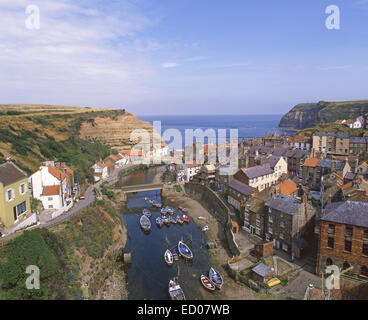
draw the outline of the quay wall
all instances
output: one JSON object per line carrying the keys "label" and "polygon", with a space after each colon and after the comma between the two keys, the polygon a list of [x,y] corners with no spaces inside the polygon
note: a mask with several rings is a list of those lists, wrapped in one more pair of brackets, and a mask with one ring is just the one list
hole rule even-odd
{"label": "quay wall", "polygon": [[240,252],[238,246],[235,241],[234,235],[232,231],[232,225],[230,215],[230,210],[220,197],[217,194],[207,187],[200,184],[194,183],[186,183],[184,187],[187,195],[196,200],[200,202],[217,220],[221,224],[223,228],[228,247],[232,255],[236,256],[240,255]]}

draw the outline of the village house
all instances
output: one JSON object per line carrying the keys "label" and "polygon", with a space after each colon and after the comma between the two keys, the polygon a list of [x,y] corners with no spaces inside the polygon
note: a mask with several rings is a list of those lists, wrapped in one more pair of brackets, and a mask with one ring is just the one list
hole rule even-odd
{"label": "village house", "polygon": [[58,164],[52,161],[47,161],[33,174],[29,178],[30,191],[33,198],[41,200],[45,209],[51,209],[58,210],[67,207],[72,201],[74,177],[74,172],[64,164]]}
{"label": "village house", "polygon": [[128,150],[124,150],[122,151],[122,155],[126,156],[129,159],[128,163],[139,164],[147,162],[146,155],[143,150],[139,150],[132,149]]}
{"label": "village house", "polygon": [[320,236],[318,258],[317,273],[324,271],[326,266],[331,265],[336,265],[342,270],[352,267],[354,268],[346,274],[350,277],[367,280],[368,278],[368,203],[364,202],[350,201],[343,201],[329,204],[325,208],[320,224]]}
{"label": "village house", "polygon": [[237,180],[234,176],[234,178],[230,184],[229,183],[228,191],[227,196],[228,194],[228,203],[232,205],[235,208],[240,211],[242,207],[247,200],[255,191],[255,189],[246,184],[241,181]]}
{"label": "village house", "polygon": [[295,197],[296,196],[298,192],[298,188],[296,184],[290,179],[288,179],[280,183],[275,186],[276,192],[278,194],[283,194],[283,195]]}
{"label": "village house", "polygon": [[265,237],[266,212],[265,201],[257,197],[251,197],[247,202],[245,206],[243,211],[241,211],[241,215],[244,221],[243,230],[249,233],[254,235],[260,239],[263,240]]}
{"label": "village house", "polygon": [[311,138],[306,136],[302,136],[294,135],[296,136],[292,136],[288,137],[288,144],[289,148],[293,149],[297,149],[309,151],[311,150]]}
{"label": "village house", "polygon": [[305,245],[307,241],[303,241],[305,237],[307,237],[314,233],[314,219],[316,212],[315,208],[307,201],[307,195],[302,195],[302,201],[292,197],[279,194],[274,196],[271,200],[266,203],[267,210],[266,229],[266,241],[273,241],[274,247],[289,253],[293,253],[297,258],[301,256],[301,251],[306,248],[299,245]]}
{"label": "village house", "polygon": [[349,141],[349,154],[354,155],[361,155],[366,153],[367,151],[367,138],[363,137],[351,137]]}
{"label": "village house", "polygon": [[288,173],[295,176],[300,177],[302,176],[302,168],[305,160],[309,155],[309,151],[305,150],[295,149],[293,150],[289,150],[286,152],[284,157],[287,159],[287,167]]}
{"label": "village house", "polygon": [[[216,168],[215,177],[215,182],[217,190],[225,195],[228,191],[228,187],[229,185],[232,181],[235,175],[231,173],[231,168],[232,167],[223,165],[224,166],[219,166]],[[224,170],[230,174],[228,174],[224,173],[222,170]]]}
{"label": "village house", "polygon": [[94,177],[96,183],[102,179],[107,179],[109,174],[109,172],[108,168],[106,164],[100,161],[98,162],[92,166],[92,168],[94,171]]}
{"label": "village house", "polygon": [[183,172],[179,174],[185,182],[190,182],[193,178],[199,171],[201,167],[201,165],[196,163],[195,161],[192,163],[190,163],[181,165],[181,168],[180,171]]}
{"label": "village house", "polygon": [[120,168],[129,163],[129,157],[120,153],[119,153],[115,155],[114,154],[110,154],[106,159],[106,161],[110,161],[114,163],[116,168]]}
{"label": "village house", "polygon": [[314,155],[319,154],[327,154],[348,155],[349,153],[349,134],[345,132],[336,132],[338,133],[330,132],[315,132],[313,135],[313,145],[312,150]]}
{"label": "village house", "polygon": [[9,160],[7,162],[0,165],[0,222],[6,227],[10,227],[20,219],[30,213],[31,213],[30,196],[28,186],[28,175],[17,166]]}
{"label": "village house", "polygon": [[215,185],[215,179],[216,169],[215,165],[211,164],[207,164],[209,165],[203,165],[198,172],[197,175],[198,178],[200,183],[204,183],[205,185],[210,186]]}

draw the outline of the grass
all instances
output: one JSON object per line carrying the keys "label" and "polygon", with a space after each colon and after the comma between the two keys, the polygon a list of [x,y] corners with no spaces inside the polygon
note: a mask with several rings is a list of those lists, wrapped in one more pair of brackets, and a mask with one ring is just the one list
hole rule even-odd
{"label": "grass", "polygon": [[318,125],[314,127],[301,130],[297,132],[297,135],[308,136],[312,136],[314,132],[347,132],[352,137],[358,137],[362,136],[365,131],[364,129],[355,129],[347,127],[346,125],[334,123],[328,123],[324,124]]}

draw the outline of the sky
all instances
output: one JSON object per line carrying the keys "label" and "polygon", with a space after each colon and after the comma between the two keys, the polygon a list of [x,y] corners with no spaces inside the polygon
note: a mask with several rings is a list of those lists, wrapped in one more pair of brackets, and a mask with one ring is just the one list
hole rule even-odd
{"label": "sky", "polygon": [[[325,100],[351,100],[368,98],[368,0],[200,0],[0,0],[0,104],[21,103],[123,108],[138,115],[169,114],[283,114],[298,103]],[[334,4],[340,8],[340,30],[328,30],[325,24],[327,18],[326,7]],[[28,5],[35,5],[39,10],[40,29],[28,29],[26,23],[34,11],[26,13]]]}

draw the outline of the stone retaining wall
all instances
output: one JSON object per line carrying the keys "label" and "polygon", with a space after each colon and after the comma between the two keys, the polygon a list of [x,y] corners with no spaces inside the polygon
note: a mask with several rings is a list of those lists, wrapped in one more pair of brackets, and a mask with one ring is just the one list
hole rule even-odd
{"label": "stone retaining wall", "polygon": [[230,215],[230,210],[227,206],[217,194],[207,187],[200,184],[194,183],[186,183],[184,187],[187,195],[194,199],[198,201],[214,216],[223,227],[224,232],[228,247],[232,255],[236,256],[241,254],[235,241],[233,232],[232,231],[232,227]]}

